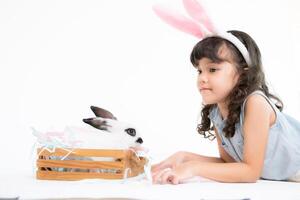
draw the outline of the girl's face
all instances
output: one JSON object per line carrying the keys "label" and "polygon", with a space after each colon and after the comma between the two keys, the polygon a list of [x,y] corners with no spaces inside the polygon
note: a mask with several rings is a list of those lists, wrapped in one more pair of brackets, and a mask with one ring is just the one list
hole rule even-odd
{"label": "girl's face", "polygon": [[239,75],[235,66],[231,63],[227,61],[224,61],[220,63],[215,63],[211,60],[207,58],[203,58],[199,61],[198,70],[199,74],[198,75],[197,85],[202,97],[204,104],[221,104],[226,103],[227,97],[231,91],[238,81]]}

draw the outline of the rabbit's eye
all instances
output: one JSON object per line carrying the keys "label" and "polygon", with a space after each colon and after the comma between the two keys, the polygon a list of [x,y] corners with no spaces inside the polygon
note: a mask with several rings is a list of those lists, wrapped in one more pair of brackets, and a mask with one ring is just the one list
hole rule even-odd
{"label": "rabbit's eye", "polygon": [[128,134],[131,136],[136,136],[136,132],[135,129],[131,128],[129,128],[125,130],[127,133]]}

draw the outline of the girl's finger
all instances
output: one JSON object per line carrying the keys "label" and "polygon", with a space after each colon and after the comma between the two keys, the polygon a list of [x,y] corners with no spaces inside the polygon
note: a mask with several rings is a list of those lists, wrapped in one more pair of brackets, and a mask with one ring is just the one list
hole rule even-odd
{"label": "girl's finger", "polygon": [[164,169],[153,174],[152,175],[152,179],[154,184],[159,183],[161,183],[162,179],[162,175],[167,171],[169,171],[172,169],[168,168],[166,169]]}
{"label": "girl's finger", "polygon": [[154,173],[158,171],[160,171],[158,170],[162,167],[159,167],[163,164],[161,163],[157,163],[159,164],[152,165],[151,168],[151,172]]}
{"label": "girl's finger", "polygon": [[170,168],[170,164],[169,164],[165,162],[162,162],[154,165],[152,165],[151,170],[152,173],[157,173],[155,172],[160,171],[166,168]]}
{"label": "girl's finger", "polygon": [[157,172],[153,174],[152,175],[152,180],[154,184],[157,184],[161,182],[161,175],[163,174],[163,170]]}
{"label": "girl's finger", "polygon": [[172,184],[176,184],[175,185],[179,184],[179,180],[178,176],[174,175],[172,178]]}
{"label": "girl's finger", "polygon": [[161,176],[161,184],[172,184],[173,182],[174,177],[175,175],[172,170],[166,170]]}

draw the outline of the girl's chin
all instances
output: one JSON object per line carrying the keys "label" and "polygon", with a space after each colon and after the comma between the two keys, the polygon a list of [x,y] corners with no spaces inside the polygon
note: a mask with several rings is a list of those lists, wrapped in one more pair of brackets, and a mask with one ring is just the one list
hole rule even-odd
{"label": "girl's chin", "polygon": [[203,103],[205,106],[208,105],[214,105],[216,103],[207,103],[203,102]]}
{"label": "girl's chin", "polygon": [[202,101],[204,105],[216,104],[216,101],[211,100],[203,98],[202,97]]}

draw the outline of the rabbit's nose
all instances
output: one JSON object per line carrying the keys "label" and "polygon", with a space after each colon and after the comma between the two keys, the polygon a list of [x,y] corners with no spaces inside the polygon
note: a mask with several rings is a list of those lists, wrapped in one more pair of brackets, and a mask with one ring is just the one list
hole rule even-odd
{"label": "rabbit's nose", "polygon": [[140,136],[136,141],[136,143],[138,143],[142,144],[143,142],[142,138]]}

